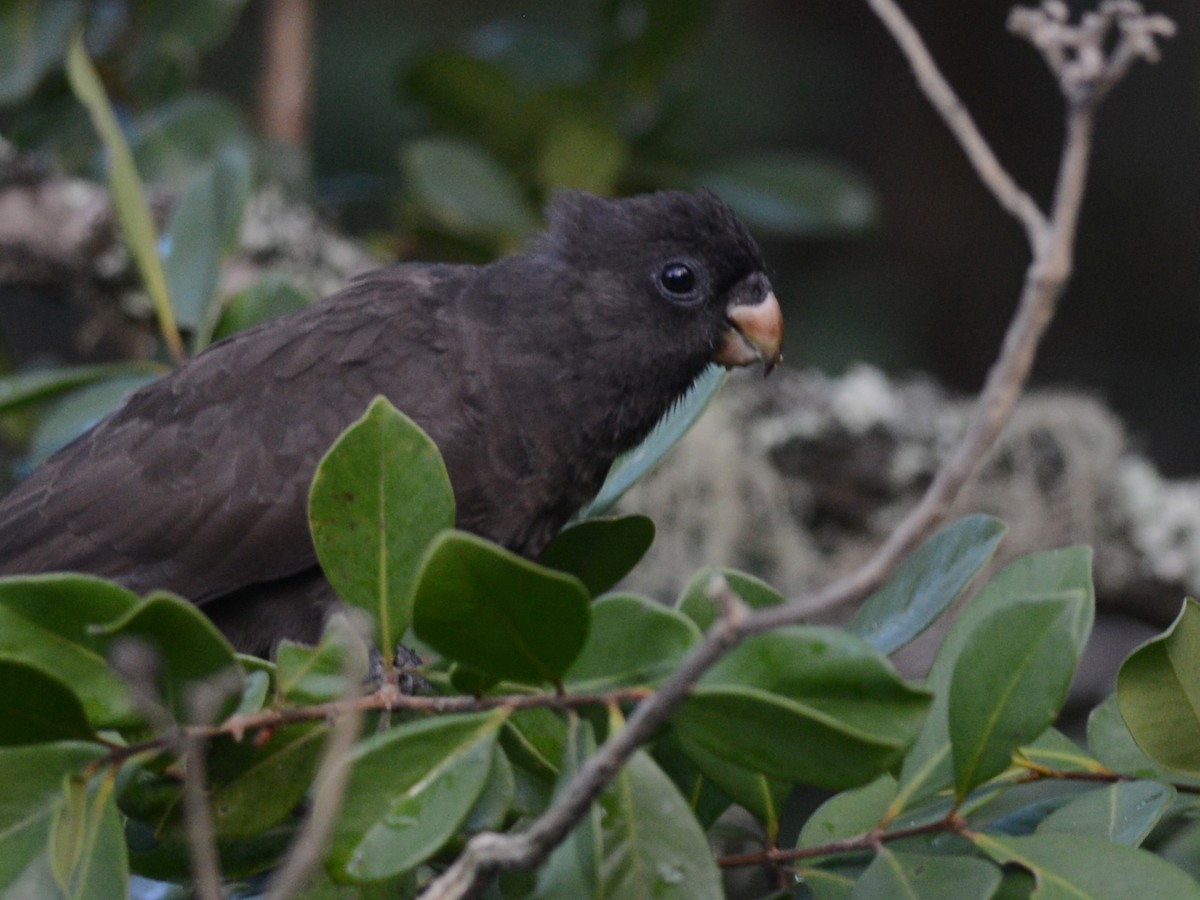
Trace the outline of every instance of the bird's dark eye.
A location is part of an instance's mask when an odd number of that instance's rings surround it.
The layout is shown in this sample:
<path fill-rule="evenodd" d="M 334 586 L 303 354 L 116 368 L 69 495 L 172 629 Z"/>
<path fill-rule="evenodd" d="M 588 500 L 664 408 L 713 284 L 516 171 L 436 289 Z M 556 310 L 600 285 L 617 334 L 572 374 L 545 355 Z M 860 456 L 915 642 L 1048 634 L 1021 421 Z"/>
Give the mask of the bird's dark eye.
<path fill-rule="evenodd" d="M 696 273 L 691 265 L 681 262 L 672 262 L 665 265 L 660 272 L 658 277 L 659 285 L 668 297 L 682 300 L 691 299 L 696 290 L 697 282 Z"/>

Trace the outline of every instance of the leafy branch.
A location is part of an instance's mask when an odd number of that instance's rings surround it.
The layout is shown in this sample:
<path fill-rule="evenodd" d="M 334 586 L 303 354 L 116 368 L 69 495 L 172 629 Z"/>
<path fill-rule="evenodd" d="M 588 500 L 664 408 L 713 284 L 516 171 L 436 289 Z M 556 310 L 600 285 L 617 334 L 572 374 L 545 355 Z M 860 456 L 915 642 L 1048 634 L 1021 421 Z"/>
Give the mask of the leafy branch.
<path fill-rule="evenodd" d="M 458 860 L 429 885 L 424 895 L 428 900 L 468 897 L 498 870 L 536 866 L 586 814 L 592 803 L 624 763 L 662 727 L 706 671 L 743 638 L 804 620 L 822 611 L 863 598 L 880 584 L 946 515 L 954 497 L 971 476 L 1008 419 L 1032 368 L 1037 349 L 1070 276 L 1076 229 L 1086 179 L 1096 110 L 1108 87 L 1126 71 L 1133 58 L 1155 59 L 1152 36 L 1169 34 L 1172 26 L 1159 16 L 1146 18 L 1136 2 L 1104 2 L 1099 27 L 1090 18 L 1078 30 L 1063 26 L 1056 1 L 1042 7 L 1043 16 L 1018 17 L 1013 27 L 1040 48 L 1053 47 L 1064 58 L 1100 59 L 1100 65 L 1057 71 L 1067 103 L 1067 127 L 1050 214 L 1044 215 L 1001 166 L 956 94 L 941 74 L 916 30 L 893 0 L 867 0 L 909 60 L 922 87 L 997 200 L 1024 225 L 1033 253 L 1015 314 L 982 391 L 967 431 L 920 501 L 873 556 L 855 572 L 814 593 L 773 608 L 751 613 L 728 589 L 719 590 L 724 615 L 654 696 L 639 705 L 623 729 L 587 761 L 569 787 L 525 831 L 502 835 L 486 833 L 473 837 Z M 1118 36 L 1111 51 L 1104 44 L 1111 26 L 1118 25 Z"/>

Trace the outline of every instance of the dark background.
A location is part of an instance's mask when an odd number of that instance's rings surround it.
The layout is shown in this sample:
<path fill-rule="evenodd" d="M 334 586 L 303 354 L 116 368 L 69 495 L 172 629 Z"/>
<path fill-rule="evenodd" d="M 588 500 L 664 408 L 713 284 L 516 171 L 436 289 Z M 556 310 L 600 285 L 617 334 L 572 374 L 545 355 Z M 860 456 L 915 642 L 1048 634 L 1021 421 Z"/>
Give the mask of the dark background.
<path fill-rule="evenodd" d="M 901 55 L 864 2 L 721 2 L 702 39 L 680 67 L 680 77 L 695 79 L 698 101 L 687 110 L 686 132 L 698 147 L 726 150 L 801 150 L 844 160 L 861 170 L 878 194 L 881 216 L 874 232 L 858 240 L 766 242 L 777 285 L 789 313 L 788 362 L 836 371 L 860 359 L 899 373 L 921 369 L 966 392 L 978 388 L 1013 306 L 1028 258 L 1022 232 L 986 194 L 946 130 L 920 95 Z M 1172 474 L 1200 473 L 1194 398 L 1200 381 L 1200 302 L 1200 3 L 1164 0 L 1149 7 L 1173 17 L 1180 29 L 1157 66 L 1139 65 L 1105 104 L 1097 132 L 1092 173 L 1079 238 L 1076 274 L 1037 365 L 1035 383 L 1073 386 L 1097 393 L 1115 408 L 1159 465 Z M 313 161 L 317 198 L 344 226 L 362 225 L 362 200 L 404 191 L 396 181 L 396 147 L 418 125 L 395 98 L 394 74 L 405 54 L 459 40 L 473 29 L 510 19 L 556 31 L 586 28 L 594 6 L 588 3 L 394 2 L 355 0 L 319 3 Z M 1052 186 L 1061 134 L 1062 104 L 1038 54 L 1006 31 L 1007 2 L 926 0 L 904 4 L 946 74 L 1011 172 L 1044 206 Z M 207 62 L 204 79 L 250 104 L 262 4 L 251 3 L 230 39 Z"/>

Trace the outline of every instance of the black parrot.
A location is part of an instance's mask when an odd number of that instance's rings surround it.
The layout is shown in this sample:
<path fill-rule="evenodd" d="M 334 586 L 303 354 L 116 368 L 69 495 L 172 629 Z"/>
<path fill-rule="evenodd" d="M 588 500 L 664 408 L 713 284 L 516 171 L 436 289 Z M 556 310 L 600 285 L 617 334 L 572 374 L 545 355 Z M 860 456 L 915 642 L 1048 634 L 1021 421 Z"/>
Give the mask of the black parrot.
<path fill-rule="evenodd" d="M 615 456 L 639 443 L 710 362 L 739 367 L 761 360 L 768 370 L 779 360 L 783 321 L 757 244 L 731 211 L 714 194 L 667 191 L 616 201 L 565 191 L 548 208 L 548 228 L 522 253 L 485 266 L 405 263 L 366 274 L 323 302 L 217 342 L 170 375 L 131 394 L 116 411 L 58 453 L 0 503 L 0 575 L 77 570 L 113 579 L 138 593 L 167 588 L 199 604 L 240 650 L 263 654 L 281 637 L 314 641 L 335 598 L 316 561 L 307 521 L 307 495 L 317 462 L 335 439 L 381 393 L 428 432 L 445 458 L 457 504 L 457 525 L 534 558 L 572 514 L 597 492 Z"/>

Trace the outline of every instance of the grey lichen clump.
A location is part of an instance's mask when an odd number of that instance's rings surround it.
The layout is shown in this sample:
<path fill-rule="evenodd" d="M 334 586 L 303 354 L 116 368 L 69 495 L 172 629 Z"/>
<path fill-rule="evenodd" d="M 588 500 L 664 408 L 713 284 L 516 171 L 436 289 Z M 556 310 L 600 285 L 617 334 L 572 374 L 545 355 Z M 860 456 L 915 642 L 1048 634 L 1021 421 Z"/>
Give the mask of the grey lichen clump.
<path fill-rule="evenodd" d="M 961 432 L 970 404 L 923 379 L 892 381 L 875 369 L 861 365 L 839 378 L 785 370 L 764 384 L 734 380 L 669 461 L 628 495 L 622 507 L 654 516 L 660 532 L 648 559 L 636 573 L 637 587 L 667 598 L 678 590 L 682 579 L 701 565 L 729 565 L 750 570 L 793 595 L 822 584 L 860 563 L 916 501 Z M 1184 592 L 1200 591 L 1200 482 L 1173 482 L 1160 477 L 1153 464 L 1132 450 L 1119 420 L 1094 397 L 1065 391 L 1035 391 L 1022 400 L 1011 423 L 955 505 L 953 516 L 982 510 L 1003 519 L 1010 527 L 998 563 L 1039 549 L 1084 543 L 1094 546 L 1097 590 L 1101 605 L 1153 622 L 1170 621 Z"/>

